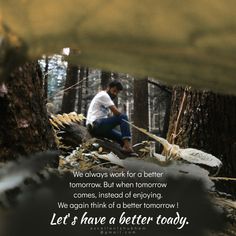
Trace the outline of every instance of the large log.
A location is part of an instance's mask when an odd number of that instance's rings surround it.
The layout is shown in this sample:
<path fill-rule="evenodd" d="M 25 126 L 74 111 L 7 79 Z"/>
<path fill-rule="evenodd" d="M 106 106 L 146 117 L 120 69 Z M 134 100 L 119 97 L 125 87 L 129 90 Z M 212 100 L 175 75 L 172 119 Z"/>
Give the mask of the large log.
<path fill-rule="evenodd" d="M 59 142 L 58 141 L 59 148 L 62 147 L 68 147 L 72 149 L 74 149 L 84 143 L 97 143 L 99 147 L 101 147 L 104 153 L 105 152 L 112 152 L 118 156 L 120 158 L 124 158 L 128 156 L 126 155 L 122 152 L 121 147 L 119 144 L 107 139 L 100 137 L 95 137 L 90 133 L 86 127 L 82 125 L 82 121 L 84 118 L 81 114 L 79 115 L 74 112 L 73 113 L 65 114 L 61 115 L 51 116 L 50 120 L 55 130 L 56 138 L 57 138 Z"/>

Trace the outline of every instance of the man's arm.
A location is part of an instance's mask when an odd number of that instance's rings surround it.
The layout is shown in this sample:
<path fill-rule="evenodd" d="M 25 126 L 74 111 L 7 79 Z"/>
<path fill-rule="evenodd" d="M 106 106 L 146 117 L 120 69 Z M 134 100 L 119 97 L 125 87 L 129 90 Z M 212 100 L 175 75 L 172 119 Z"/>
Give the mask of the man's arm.
<path fill-rule="evenodd" d="M 109 107 L 113 114 L 117 116 L 119 116 L 121 113 L 117 108 L 115 105 L 113 105 Z"/>

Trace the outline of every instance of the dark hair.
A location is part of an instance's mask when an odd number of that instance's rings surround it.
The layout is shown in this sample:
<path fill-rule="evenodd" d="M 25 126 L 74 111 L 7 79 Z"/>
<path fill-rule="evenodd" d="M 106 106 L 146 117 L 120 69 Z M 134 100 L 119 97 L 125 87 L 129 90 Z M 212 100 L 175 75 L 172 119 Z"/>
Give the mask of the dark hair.
<path fill-rule="evenodd" d="M 108 86 L 111 87 L 109 88 L 115 87 L 119 90 L 121 90 L 119 91 L 123 90 L 123 87 L 121 83 L 122 82 L 116 81 L 118 80 L 114 80 L 110 82 Z"/>

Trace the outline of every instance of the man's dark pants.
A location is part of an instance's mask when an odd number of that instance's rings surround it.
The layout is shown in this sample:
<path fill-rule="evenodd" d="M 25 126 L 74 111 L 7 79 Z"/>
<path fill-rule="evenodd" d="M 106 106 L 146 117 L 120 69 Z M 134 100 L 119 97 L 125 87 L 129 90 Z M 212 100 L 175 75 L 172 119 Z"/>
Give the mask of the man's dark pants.
<path fill-rule="evenodd" d="M 123 114 L 106 118 L 98 119 L 93 122 L 93 126 L 92 131 L 93 135 L 97 137 L 103 137 L 114 140 L 115 141 L 119 143 L 123 146 L 123 140 L 126 139 L 130 140 L 131 138 L 131 134 L 129 124 L 124 121 L 124 120 L 128 121 L 128 119 L 127 115 Z M 114 129 L 118 126 L 120 127 L 120 131 L 119 131 L 116 129 Z"/>

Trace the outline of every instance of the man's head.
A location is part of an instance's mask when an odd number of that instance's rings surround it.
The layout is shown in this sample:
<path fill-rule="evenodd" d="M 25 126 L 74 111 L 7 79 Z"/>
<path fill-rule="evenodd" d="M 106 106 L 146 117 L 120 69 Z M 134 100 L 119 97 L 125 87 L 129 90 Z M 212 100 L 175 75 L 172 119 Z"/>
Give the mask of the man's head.
<path fill-rule="evenodd" d="M 108 86 L 107 92 L 113 101 L 115 99 L 120 91 L 123 90 L 123 86 L 122 85 L 119 81 L 115 80 L 111 82 L 110 82 Z"/>

